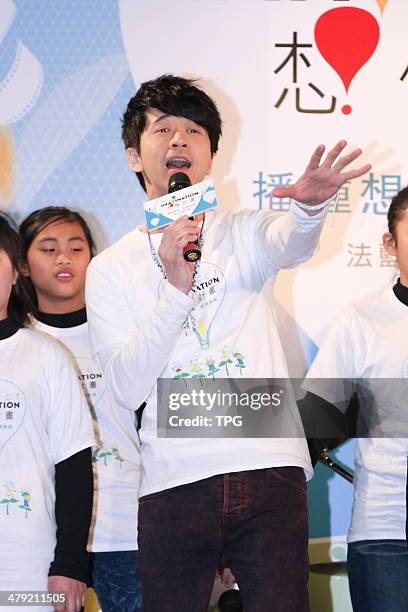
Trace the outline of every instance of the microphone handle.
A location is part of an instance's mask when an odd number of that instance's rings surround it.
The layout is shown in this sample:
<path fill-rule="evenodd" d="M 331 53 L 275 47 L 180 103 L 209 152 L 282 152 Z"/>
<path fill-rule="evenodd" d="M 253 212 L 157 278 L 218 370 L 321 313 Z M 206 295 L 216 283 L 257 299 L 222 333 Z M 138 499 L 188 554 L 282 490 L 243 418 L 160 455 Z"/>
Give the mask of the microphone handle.
<path fill-rule="evenodd" d="M 183 255 L 184 259 L 188 262 L 195 262 L 201 259 L 201 250 L 198 241 L 190 242 L 183 247 Z M 189 219 L 194 221 L 194 217 L 190 216 Z"/>

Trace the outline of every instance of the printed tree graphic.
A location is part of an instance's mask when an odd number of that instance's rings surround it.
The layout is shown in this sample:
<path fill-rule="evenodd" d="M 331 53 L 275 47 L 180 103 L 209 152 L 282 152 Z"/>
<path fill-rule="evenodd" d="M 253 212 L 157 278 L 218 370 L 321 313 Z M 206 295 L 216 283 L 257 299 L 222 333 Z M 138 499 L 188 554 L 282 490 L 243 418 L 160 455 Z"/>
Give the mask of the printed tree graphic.
<path fill-rule="evenodd" d="M 121 470 L 122 464 L 125 460 L 124 459 L 120 454 L 119 449 L 115 447 L 112 447 L 111 450 L 111 454 L 114 455 L 115 460 L 119 461 L 119 464 Z"/>
<path fill-rule="evenodd" d="M 102 448 L 101 450 L 96 452 L 93 458 L 93 460 L 95 463 L 100 460 L 98 459 L 103 459 L 103 463 L 105 466 L 108 465 L 108 461 L 106 457 L 112 457 L 113 453 L 110 452 L 110 450 Z"/>
<path fill-rule="evenodd" d="M 191 376 L 192 379 L 199 379 L 200 385 L 203 386 L 202 379 L 207 377 L 206 376 L 204 373 L 199 373 Z"/>
<path fill-rule="evenodd" d="M 187 384 L 184 378 L 186 378 L 190 377 L 190 374 L 186 372 L 180 371 L 182 372 L 178 372 L 173 378 L 173 380 L 183 380 L 184 383 L 187 388 Z"/>
<path fill-rule="evenodd" d="M 171 368 L 174 373 L 173 381 L 174 380 L 175 381 L 179 380 L 183 380 L 184 383 L 187 388 L 187 384 L 184 378 L 189 378 L 189 373 L 185 372 L 182 367 L 180 363 L 172 363 Z"/>
<path fill-rule="evenodd" d="M 103 457 L 103 463 L 104 465 L 108 465 L 108 461 L 106 457 L 112 457 L 112 453 L 108 450 L 103 450 L 99 453 L 99 457 Z"/>
<path fill-rule="evenodd" d="M 18 503 L 18 501 L 15 497 L 14 495 L 15 495 L 14 487 L 11 483 L 7 483 L 3 485 L 5 487 L 6 491 L 6 495 L 1 501 L 0 499 L 0 503 L 5 505 L 6 507 L 6 514 L 8 517 L 10 513 L 9 509 L 9 505 L 11 504 Z"/>

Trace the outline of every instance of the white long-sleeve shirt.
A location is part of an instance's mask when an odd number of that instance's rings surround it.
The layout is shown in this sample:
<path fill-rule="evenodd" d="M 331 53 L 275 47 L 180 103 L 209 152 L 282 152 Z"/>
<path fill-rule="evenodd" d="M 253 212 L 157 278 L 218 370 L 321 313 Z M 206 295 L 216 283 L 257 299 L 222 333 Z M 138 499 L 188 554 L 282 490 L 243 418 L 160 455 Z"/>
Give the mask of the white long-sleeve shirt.
<path fill-rule="evenodd" d="M 357 439 L 355 452 L 354 489 L 352 516 L 348 537 L 348 542 L 379 539 L 405 539 L 407 466 L 408 446 L 408 388 L 407 379 L 408 349 L 407 345 L 408 329 L 408 306 L 398 300 L 392 289 L 388 287 L 379 293 L 368 295 L 349 305 L 340 313 L 330 328 L 309 371 L 304 387 L 342 410 L 346 409 L 354 391 L 358 394 L 360 412 L 364 422 L 370 426 L 370 437 Z"/>
<path fill-rule="evenodd" d="M 136 410 L 143 401 L 147 401 L 141 433 L 142 453 L 142 475 L 140 496 L 222 473 L 294 464 L 312 472 L 305 440 L 299 438 L 215 439 L 178 439 L 157 437 L 157 407 L 156 382 L 159 377 L 176 378 L 198 375 L 209 377 L 242 376 L 253 378 L 284 378 L 288 376 L 286 362 L 278 334 L 273 308 L 273 282 L 280 268 L 293 267 L 306 260 L 315 252 L 325 211 L 312 218 L 294 204 L 288 214 L 277 216 L 268 211 L 241 210 L 233 213 L 207 212 L 203 236 L 204 246 L 195 290 L 189 296 L 182 293 L 166 280 L 151 255 L 148 236 L 137 228 L 95 258 L 88 269 L 86 296 L 90 336 L 93 352 L 103 368 L 117 402 L 127 409 Z M 194 332 L 183 329 L 183 323 L 192 311 L 196 323 Z M 151 238 L 157 254 L 162 234 L 153 234 Z"/>

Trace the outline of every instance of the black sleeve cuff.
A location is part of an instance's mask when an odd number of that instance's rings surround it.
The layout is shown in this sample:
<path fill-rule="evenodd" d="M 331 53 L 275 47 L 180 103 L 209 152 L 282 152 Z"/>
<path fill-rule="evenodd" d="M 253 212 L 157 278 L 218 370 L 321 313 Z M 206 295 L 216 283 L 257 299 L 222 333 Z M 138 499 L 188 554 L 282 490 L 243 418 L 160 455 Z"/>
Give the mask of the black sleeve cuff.
<path fill-rule="evenodd" d="M 76 560 L 70 560 L 68 554 L 61 553 L 61 554 L 55 556 L 54 560 L 51 564 L 49 569 L 48 576 L 62 576 L 74 579 L 82 582 L 91 587 L 90 561 L 90 557 L 89 553 Z"/>

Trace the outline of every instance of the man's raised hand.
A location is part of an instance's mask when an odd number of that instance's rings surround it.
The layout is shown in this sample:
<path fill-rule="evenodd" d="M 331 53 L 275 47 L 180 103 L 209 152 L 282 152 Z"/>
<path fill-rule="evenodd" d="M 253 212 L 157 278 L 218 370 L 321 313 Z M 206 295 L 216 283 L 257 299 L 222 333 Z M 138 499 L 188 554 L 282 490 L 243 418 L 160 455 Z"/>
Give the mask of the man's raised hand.
<path fill-rule="evenodd" d="M 360 156 L 362 151 L 358 148 L 347 154 L 340 156 L 347 144 L 345 140 L 341 140 L 327 154 L 324 160 L 322 161 L 323 154 L 325 150 L 325 145 L 319 145 L 314 152 L 302 176 L 291 186 L 275 188 L 272 192 L 274 196 L 284 198 L 290 197 L 302 203 L 313 205 L 324 201 L 335 195 L 338 190 L 348 181 L 364 174 L 371 169 L 371 164 L 366 164 L 360 168 L 344 171 L 347 166 Z"/>

